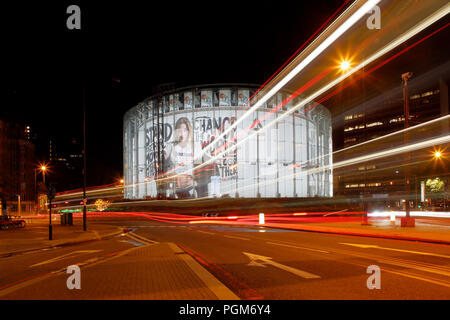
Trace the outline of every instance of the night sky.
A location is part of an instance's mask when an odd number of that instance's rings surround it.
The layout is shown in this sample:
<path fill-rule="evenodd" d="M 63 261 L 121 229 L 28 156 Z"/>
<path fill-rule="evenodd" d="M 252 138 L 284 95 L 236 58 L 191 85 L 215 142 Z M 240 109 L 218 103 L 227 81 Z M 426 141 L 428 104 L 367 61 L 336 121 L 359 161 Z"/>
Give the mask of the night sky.
<path fill-rule="evenodd" d="M 38 135 L 38 154 L 43 160 L 48 151 L 48 137 L 82 138 L 82 87 L 86 87 L 88 185 L 111 183 L 122 171 L 122 115 L 136 104 L 152 94 L 154 85 L 169 83 L 179 86 L 200 84 L 230 82 L 263 84 L 344 1 L 315 1 L 245 1 L 201 2 L 193 1 L 157 3 L 153 1 L 126 1 L 119 2 L 65 1 L 10 4 L 2 8 L 1 29 L 6 32 L 2 47 L 7 56 L 3 58 L 2 115 L 31 126 Z M 81 30 L 67 30 L 66 25 L 66 7 L 77 3 L 81 9 Z"/>

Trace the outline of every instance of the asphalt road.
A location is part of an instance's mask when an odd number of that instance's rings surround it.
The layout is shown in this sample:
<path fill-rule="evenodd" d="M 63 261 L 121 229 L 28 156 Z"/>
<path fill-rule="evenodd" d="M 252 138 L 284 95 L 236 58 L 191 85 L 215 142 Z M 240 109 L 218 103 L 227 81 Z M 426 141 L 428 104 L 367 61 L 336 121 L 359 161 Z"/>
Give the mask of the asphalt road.
<path fill-rule="evenodd" d="M 161 242 L 166 241 L 175 242 L 184 249 L 207 262 L 206 267 L 219 279 L 229 287 L 249 298 L 280 299 L 450 299 L 450 246 L 443 245 L 362 237 L 262 228 L 233 227 L 220 225 L 178 225 L 145 221 L 127 221 L 127 227 L 136 228 L 136 233 L 150 239 Z M 367 274 L 367 268 L 372 265 L 379 266 L 381 289 L 368 289 L 367 280 L 372 274 Z M 378 247 L 363 247 L 365 245 Z"/>
<path fill-rule="evenodd" d="M 175 243 L 198 261 L 218 279 L 242 299 L 281 299 L 285 300 L 328 299 L 450 299 L 450 246 L 436 244 L 296 231 L 255 227 L 242 227 L 219 225 L 202 225 L 172 224 L 140 218 L 97 218 L 94 223 L 104 223 L 131 228 L 135 234 L 154 241 Z M 75 264 L 81 265 L 101 261 L 107 265 L 115 254 L 141 244 L 124 236 L 72 246 L 0 258 L 0 290 L 19 284 L 24 280 L 41 275 L 49 275 L 63 272 L 68 265 Z M 372 273 L 367 272 L 368 266 L 378 266 L 380 271 L 380 288 L 369 289 L 367 283 Z"/>

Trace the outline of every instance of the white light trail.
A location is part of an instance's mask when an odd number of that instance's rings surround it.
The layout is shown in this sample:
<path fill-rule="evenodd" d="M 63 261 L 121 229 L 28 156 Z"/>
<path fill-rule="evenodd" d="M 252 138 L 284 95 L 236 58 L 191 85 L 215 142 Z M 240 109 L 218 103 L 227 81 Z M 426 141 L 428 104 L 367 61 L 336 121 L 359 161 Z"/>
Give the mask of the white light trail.
<path fill-rule="evenodd" d="M 366 14 L 373 9 L 374 6 L 378 4 L 381 0 L 370 0 L 363 5 L 340 26 L 315 49 L 278 83 L 270 90 L 254 105 L 248 110 L 227 129 L 223 132 L 206 148 L 202 150 L 201 157 L 205 154 L 207 150 L 213 146 L 231 131 L 235 129 L 239 123 L 251 115 L 269 99 L 290 81 L 302 70 L 321 54 L 326 49 L 360 19 Z M 333 24 L 337 21 L 355 6 L 357 4 L 355 3 L 350 7 L 337 18 Z M 305 52 L 314 45 L 315 41 L 314 41 L 301 53 Z M 331 26 L 321 33 L 324 35 Z"/>
<path fill-rule="evenodd" d="M 218 154 L 201 164 L 193 168 L 193 170 L 199 169 L 213 162 L 213 161 L 222 157 L 227 153 L 233 150 L 243 143 L 260 133 L 265 131 L 274 125 L 279 121 L 283 119 L 305 105 L 309 103 L 335 86 L 351 75 L 389 52 L 401 44 L 426 28 L 442 18 L 450 12 L 450 4 L 447 4 L 424 20 L 419 24 L 415 26 L 403 34 L 393 41 L 349 71 L 321 88 L 298 104 L 264 126 L 256 132 L 250 134 L 245 138 L 230 147 L 226 150 Z"/>
<path fill-rule="evenodd" d="M 442 211 L 438 212 L 434 211 L 410 211 L 410 216 L 432 217 L 436 217 L 449 218 L 450 216 L 450 212 L 446 211 Z M 406 215 L 405 211 L 375 211 L 367 214 L 369 218 L 370 217 L 389 217 L 393 215 L 396 217 L 402 217 L 406 216 Z"/>
<path fill-rule="evenodd" d="M 236 191 L 242 191 L 246 189 L 253 188 L 259 186 L 263 186 L 272 184 L 296 177 L 306 176 L 312 174 L 316 173 L 320 173 L 332 168 L 338 168 L 353 165 L 360 163 L 374 160 L 382 158 L 396 155 L 421 149 L 439 144 L 442 144 L 450 142 L 450 134 L 442 137 L 431 139 L 413 144 L 399 147 L 363 156 L 357 157 L 350 159 L 327 165 L 315 168 L 305 170 L 300 172 L 294 173 L 280 177 L 278 179 L 256 183 L 238 188 Z"/>
<path fill-rule="evenodd" d="M 218 154 L 201 164 L 193 168 L 193 170 L 199 169 L 211 163 L 237 147 L 249 139 L 273 126 L 276 122 L 281 120 L 291 114 L 296 110 L 309 103 L 357 71 L 384 55 L 415 35 L 442 18 L 450 12 L 450 4 L 446 4 L 419 24 L 413 27 L 370 57 L 344 74 L 320 89 L 270 123 L 261 128 L 259 131 L 249 135 L 244 139 L 233 145 L 228 149 Z M 379 1 L 369 1 L 360 8 L 308 56 L 293 70 L 266 94 L 239 119 L 208 146 L 211 147 L 232 130 L 242 121 L 256 110 L 279 90 L 329 46 L 364 15 L 372 9 Z M 161 181 L 169 179 L 173 179 L 176 175 L 169 178 L 164 178 L 153 180 L 156 181 Z M 137 186 L 148 182 L 142 182 L 136 184 L 124 186 L 126 187 Z M 309 49 L 314 43 L 306 48 L 303 52 Z M 350 8 L 336 20 L 336 21 L 346 13 Z M 206 147 L 202 152 L 202 154 L 206 153 Z"/>

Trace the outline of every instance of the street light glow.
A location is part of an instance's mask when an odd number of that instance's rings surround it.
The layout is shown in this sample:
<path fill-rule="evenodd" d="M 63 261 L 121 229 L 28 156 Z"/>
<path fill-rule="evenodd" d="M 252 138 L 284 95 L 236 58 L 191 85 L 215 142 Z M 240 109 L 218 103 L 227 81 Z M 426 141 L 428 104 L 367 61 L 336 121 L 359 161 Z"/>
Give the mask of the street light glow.
<path fill-rule="evenodd" d="M 39 163 L 39 164 L 36 168 L 35 170 L 39 170 L 44 173 L 45 171 L 49 170 L 49 168 L 48 163 Z"/>
<path fill-rule="evenodd" d="M 341 62 L 340 67 L 341 70 L 344 71 L 348 70 L 350 67 L 350 62 L 345 60 Z"/>
<path fill-rule="evenodd" d="M 434 154 L 435 159 L 436 158 L 440 158 L 442 154 L 441 153 L 440 151 L 436 151 Z"/>

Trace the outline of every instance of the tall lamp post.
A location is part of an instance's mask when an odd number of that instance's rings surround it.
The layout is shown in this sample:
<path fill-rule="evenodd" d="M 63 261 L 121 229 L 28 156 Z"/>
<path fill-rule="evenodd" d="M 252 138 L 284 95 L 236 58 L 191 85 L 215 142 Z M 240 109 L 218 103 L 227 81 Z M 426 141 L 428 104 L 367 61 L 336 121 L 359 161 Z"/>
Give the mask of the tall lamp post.
<path fill-rule="evenodd" d="M 46 166 L 42 166 L 41 169 L 43 177 L 43 182 L 45 185 L 45 173 L 47 169 L 47 167 Z"/>
<path fill-rule="evenodd" d="M 37 172 L 39 169 L 42 173 L 43 177 L 43 182 L 45 185 L 45 172 L 46 172 L 48 168 L 47 165 L 39 165 L 39 167 L 34 169 L 34 187 L 35 201 L 37 201 Z"/>
<path fill-rule="evenodd" d="M 86 91 L 84 87 L 83 86 L 82 93 L 83 117 L 83 153 L 82 151 L 83 157 L 83 231 L 87 231 L 87 209 L 86 204 L 87 206 L 86 189 L 86 105 L 85 101 L 86 97 Z"/>
<path fill-rule="evenodd" d="M 410 209 L 409 196 L 411 192 L 410 173 L 410 169 L 409 165 L 410 161 L 410 154 L 408 151 L 406 161 L 409 163 L 406 165 L 405 176 L 405 183 L 406 181 L 405 190 L 406 194 L 405 199 L 405 218 L 401 224 L 401 226 L 414 226 L 414 219 L 410 219 Z M 407 87 L 408 80 L 412 77 L 413 73 L 411 72 L 406 72 L 401 75 L 402 83 L 403 94 L 404 116 L 405 120 L 404 121 L 404 127 L 405 129 L 409 128 L 409 97 Z M 405 147 L 409 142 L 409 133 L 407 130 L 405 133 Z"/>
<path fill-rule="evenodd" d="M 443 182 L 444 182 L 443 199 L 443 206 L 445 212 L 447 206 L 446 204 L 447 202 L 448 182 L 449 177 L 444 177 Z M 436 150 L 433 154 L 434 159 L 437 161 L 441 160 L 441 158 L 443 155 L 441 151 L 440 150 Z"/>

